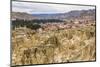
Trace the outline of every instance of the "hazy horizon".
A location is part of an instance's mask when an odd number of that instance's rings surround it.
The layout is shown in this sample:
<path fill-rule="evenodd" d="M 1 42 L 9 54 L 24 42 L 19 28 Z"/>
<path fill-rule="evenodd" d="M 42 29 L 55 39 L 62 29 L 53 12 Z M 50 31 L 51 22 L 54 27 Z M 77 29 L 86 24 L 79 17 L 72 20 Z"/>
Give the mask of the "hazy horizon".
<path fill-rule="evenodd" d="M 25 2 L 19 2 L 13 1 L 12 4 L 12 12 L 21 12 L 31 14 L 51 14 L 62 13 L 66 13 L 70 11 L 77 10 L 84 10 L 95 9 L 95 7 L 93 6 L 86 6 L 72 5 L 68 5 L 58 4 L 54 4 L 40 3 L 35 3 L 31 2 L 33 3 Z"/>

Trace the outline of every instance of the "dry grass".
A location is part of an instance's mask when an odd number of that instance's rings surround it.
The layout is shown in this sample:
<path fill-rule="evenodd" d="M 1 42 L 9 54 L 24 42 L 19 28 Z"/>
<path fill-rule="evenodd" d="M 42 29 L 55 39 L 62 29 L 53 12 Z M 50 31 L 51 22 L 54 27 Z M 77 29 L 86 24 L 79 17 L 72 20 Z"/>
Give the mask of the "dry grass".
<path fill-rule="evenodd" d="M 67 29 L 61 30 L 49 31 L 41 33 L 33 33 L 32 35 L 31 31 L 33 30 L 27 29 L 22 29 L 18 30 L 20 29 L 14 30 L 12 32 L 12 65 L 20 65 L 37 64 L 41 64 L 54 63 L 67 62 L 84 61 L 94 61 L 96 56 L 95 55 L 96 51 L 94 50 L 96 49 L 95 42 L 95 27 L 93 26 L 89 26 L 85 27 L 72 29 Z M 23 32 L 23 35 L 20 34 Z"/>

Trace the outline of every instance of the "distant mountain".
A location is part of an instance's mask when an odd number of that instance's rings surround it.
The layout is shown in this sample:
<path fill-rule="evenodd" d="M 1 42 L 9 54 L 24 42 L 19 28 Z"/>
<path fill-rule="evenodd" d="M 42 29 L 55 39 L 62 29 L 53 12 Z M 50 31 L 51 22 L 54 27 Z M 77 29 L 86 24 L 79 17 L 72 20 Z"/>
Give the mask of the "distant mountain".
<path fill-rule="evenodd" d="M 69 12 L 63 13 L 47 14 L 32 14 L 17 12 L 12 12 L 12 16 L 11 14 L 12 18 L 12 20 L 15 19 L 22 19 L 27 20 L 40 19 L 73 19 L 78 18 L 79 19 L 83 19 L 87 17 L 89 18 L 87 19 L 91 19 L 95 20 L 95 9 L 92 9 L 88 10 L 74 10 Z"/>
<path fill-rule="evenodd" d="M 12 12 L 11 14 L 12 20 L 17 19 L 30 20 L 37 19 L 37 18 L 31 15 L 32 14 L 18 12 Z"/>
<path fill-rule="evenodd" d="M 71 19 L 76 18 L 82 18 L 84 16 L 90 16 L 95 17 L 95 9 L 91 9 L 89 10 L 76 10 L 64 13 L 60 13 L 52 14 L 31 14 L 34 16 L 39 18 L 40 19 L 55 19 L 53 18 L 58 19 L 68 19 L 73 18 Z"/>

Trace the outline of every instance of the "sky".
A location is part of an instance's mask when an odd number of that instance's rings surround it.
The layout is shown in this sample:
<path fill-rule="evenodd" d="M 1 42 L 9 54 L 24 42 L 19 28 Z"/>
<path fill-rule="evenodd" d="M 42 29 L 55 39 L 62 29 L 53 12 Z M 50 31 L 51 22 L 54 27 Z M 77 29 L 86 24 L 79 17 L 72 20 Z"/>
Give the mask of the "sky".
<path fill-rule="evenodd" d="M 31 14 L 46 14 L 59 13 L 63 13 L 68 12 L 74 10 L 82 10 L 95 9 L 95 7 L 93 6 L 86 6 L 72 5 L 68 5 L 58 4 L 54 4 L 40 3 L 26 2 L 20 2 L 16 1 L 18 2 L 14 1 L 12 3 L 12 11 L 15 12 L 23 12 Z"/>

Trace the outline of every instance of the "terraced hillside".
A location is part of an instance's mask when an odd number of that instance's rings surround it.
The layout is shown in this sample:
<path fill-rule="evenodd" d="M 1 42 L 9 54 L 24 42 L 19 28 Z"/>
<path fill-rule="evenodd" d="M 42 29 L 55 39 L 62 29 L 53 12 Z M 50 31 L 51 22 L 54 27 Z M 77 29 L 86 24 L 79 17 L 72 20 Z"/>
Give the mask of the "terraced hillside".
<path fill-rule="evenodd" d="M 20 65 L 37 64 L 43 64 L 54 63 L 67 62 L 84 61 L 94 61 L 96 56 L 95 55 L 96 53 L 95 48 L 96 50 L 95 41 L 95 25 L 89 25 L 87 26 L 78 28 L 77 26 L 77 28 L 65 29 L 49 31 L 48 29 L 48 31 L 40 32 L 35 32 L 31 29 L 23 27 L 15 28 L 17 29 L 12 30 L 12 65 Z"/>

